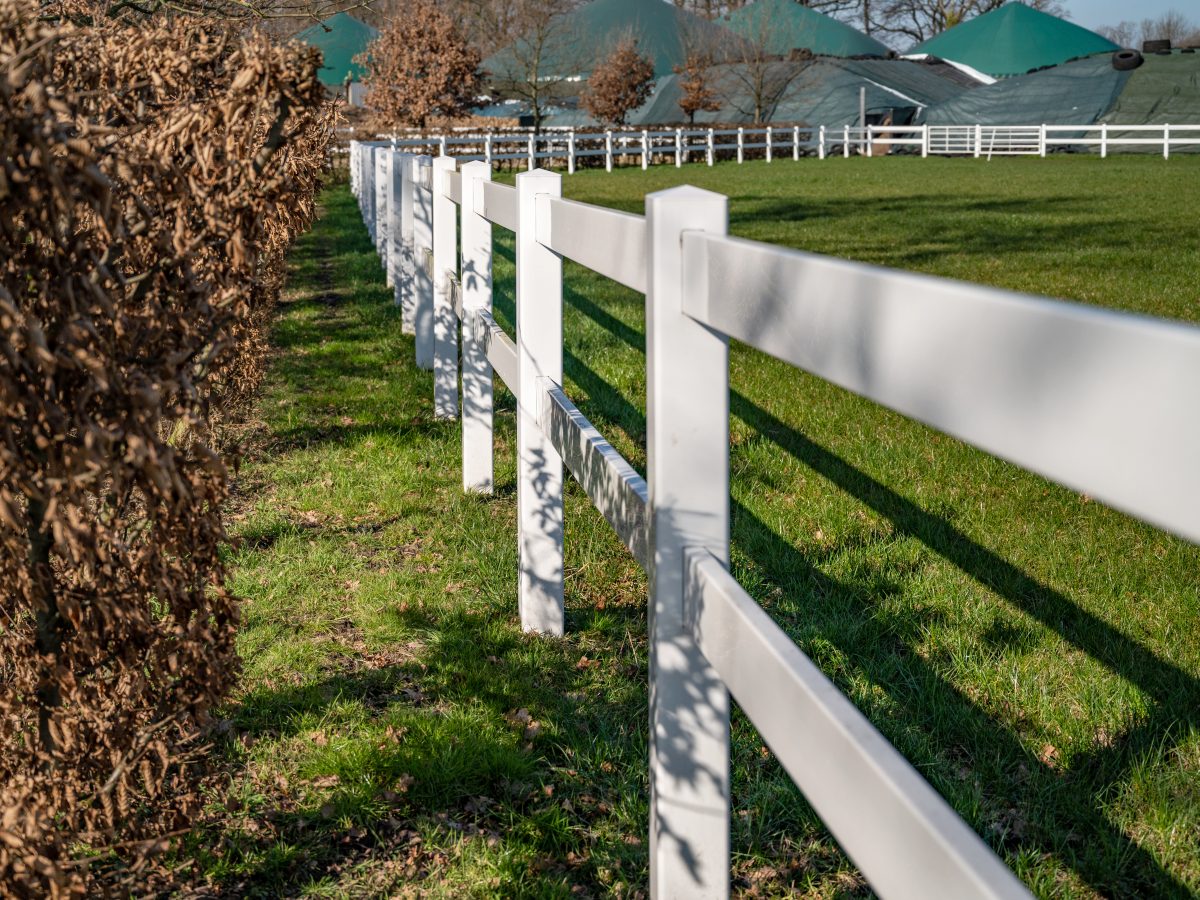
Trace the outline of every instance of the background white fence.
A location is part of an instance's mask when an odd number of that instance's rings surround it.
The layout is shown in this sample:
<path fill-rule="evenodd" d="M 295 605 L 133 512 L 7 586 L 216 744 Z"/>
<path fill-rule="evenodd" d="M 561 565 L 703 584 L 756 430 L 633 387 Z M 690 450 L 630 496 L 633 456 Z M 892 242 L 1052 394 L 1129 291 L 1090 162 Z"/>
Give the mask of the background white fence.
<path fill-rule="evenodd" d="M 515 188 L 492 182 L 490 164 L 407 154 L 385 145 L 352 144 L 351 183 L 401 305 L 405 329 L 415 332 L 419 365 L 433 369 L 435 414 L 449 420 L 459 413 L 458 336 L 462 347 L 461 385 L 464 490 L 492 491 L 492 378 L 497 373 L 517 398 L 518 603 L 524 628 L 547 634 L 563 634 L 563 467 L 569 470 L 649 575 L 651 888 L 655 897 L 725 897 L 729 889 L 729 697 L 735 698 L 848 855 L 880 896 L 923 898 L 1028 897 L 1026 890 L 984 843 L 753 601 L 729 574 L 729 339 L 733 338 L 1192 541 L 1200 541 L 1200 423 L 1194 404 L 1200 384 L 1200 328 L 826 258 L 727 236 L 727 198 L 687 186 L 647 195 L 645 217 L 562 199 L 560 176 L 542 169 L 517 175 Z M 638 475 L 571 402 L 562 389 L 562 261 L 567 257 L 646 296 L 648 476 Z M 516 233 L 516 334 L 510 338 L 492 317 L 492 231 L 497 227 Z"/>
<path fill-rule="evenodd" d="M 1170 158 L 1173 147 L 1200 150 L 1200 125 L 1095 125 L 976 126 L 947 125 L 842 127 L 838 128 L 795 126 L 587 131 L 555 130 L 536 134 L 488 133 L 452 133 L 422 137 L 379 137 L 389 147 L 407 152 L 453 156 L 461 162 L 477 160 L 523 164 L 531 170 L 543 163 L 559 164 L 572 174 L 579 166 L 602 163 L 610 172 L 615 165 L 683 164 L 698 161 L 713 165 L 717 159 L 782 158 L 876 155 L 899 152 L 931 156 L 955 156 L 1046 155 L 1050 152 L 1096 148 L 1102 158 L 1123 148 L 1160 147 L 1164 158 Z"/>

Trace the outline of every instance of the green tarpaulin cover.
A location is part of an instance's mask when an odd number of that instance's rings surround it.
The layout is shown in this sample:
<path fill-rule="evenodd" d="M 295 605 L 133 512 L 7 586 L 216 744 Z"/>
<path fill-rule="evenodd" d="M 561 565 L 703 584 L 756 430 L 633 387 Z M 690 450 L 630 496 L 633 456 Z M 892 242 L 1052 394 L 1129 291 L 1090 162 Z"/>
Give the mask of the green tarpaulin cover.
<path fill-rule="evenodd" d="M 887 46 L 848 25 L 791 0 L 757 0 L 734 12 L 724 21 L 730 29 L 756 45 L 761 40 L 768 53 L 785 56 L 794 49 L 806 49 L 814 54 L 841 57 L 868 56 L 886 57 L 890 51 Z"/>
<path fill-rule="evenodd" d="M 1070 62 L 1045 70 L 1011 78 L 970 90 L 929 109 L 922 121 L 935 125 L 989 125 L 1092 124 L 1112 106 L 1126 84 L 1130 73 L 1113 69 L 1110 54 Z"/>
<path fill-rule="evenodd" d="M 969 89 L 939 73 L 939 66 L 904 60 L 858 59 L 853 60 L 824 57 L 798 64 L 801 73 L 788 87 L 769 117 L 769 121 L 833 127 L 858 124 L 860 88 L 867 88 L 867 113 L 875 118 L 890 114 L 895 124 L 904 124 L 928 106 L 962 94 Z M 696 114 L 696 123 L 752 123 L 753 105 L 745 74 L 739 79 L 735 65 L 715 66 L 711 80 L 722 103 L 721 111 Z M 678 76 L 672 75 L 659 79 L 649 101 L 629 117 L 629 124 L 639 127 L 682 122 L 685 118 L 678 105 L 681 94 Z M 583 127 L 596 125 L 581 109 L 559 112 L 548 119 L 550 125 Z"/>
<path fill-rule="evenodd" d="M 360 80 L 364 74 L 364 70 L 353 62 L 354 57 L 363 52 L 369 43 L 378 36 L 377 30 L 344 12 L 335 15 L 302 31 L 295 38 L 322 51 L 324 63 L 318 74 L 322 83 L 331 87 L 339 87 L 345 84 L 347 79 Z"/>
<path fill-rule="evenodd" d="M 1020 2 L 1011 2 L 993 11 L 964 22 L 912 48 L 909 54 L 926 54 L 961 63 L 992 76 L 1000 78 L 1023 74 L 1037 68 L 1059 64 L 1075 58 L 1119 49 L 1116 44 L 1093 32 L 1054 16 L 1033 9 Z"/>

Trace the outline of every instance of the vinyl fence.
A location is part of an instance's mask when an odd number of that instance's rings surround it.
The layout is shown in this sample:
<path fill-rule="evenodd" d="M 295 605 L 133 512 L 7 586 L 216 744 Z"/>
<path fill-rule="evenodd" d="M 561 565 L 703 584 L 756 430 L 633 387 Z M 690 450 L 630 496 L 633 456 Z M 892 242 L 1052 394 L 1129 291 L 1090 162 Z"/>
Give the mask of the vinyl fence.
<path fill-rule="evenodd" d="M 462 162 L 477 160 L 523 164 L 531 171 L 542 163 L 559 164 L 573 174 L 578 166 L 602 163 L 609 172 L 617 165 L 672 164 L 702 161 L 711 166 L 719 159 L 772 159 L 861 155 L 872 156 L 898 152 L 931 156 L 966 156 L 978 158 L 1008 155 L 1047 155 L 1052 152 L 1095 149 L 1102 158 L 1126 148 L 1154 148 L 1170 159 L 1173 147 L 1200 151 L 1200 125 L 1036 125 L 1032 126 L 950 125 L 839 127 L 780 126 L 691 129 L 661 129 L 592 131 L 558 130 L 539 133 L 456 133 L 419 137 L 388 137 L 387 146 L 407 152 L 454 156 Z"/>
<path fill-rule="evenodd" d="M 1029 894 L 1002 862 L 745 592 L 729 573 L 729 340 L 734 338 L 983 449 L 1196 542 L 1200 537 L 1200 423 L 1194 404 L 1200 381 L 1200 328 L 831 259 L 729 236 L 726 197 L 687 186 L 647 195 L 644 217 L 563 199 L 561 176 L 540 169 L 517 175 L 515 187 L 494 183 L 489 163 L 410 155 L 385 146 L 356 143 L 351 148 L 352 186 L 401 305 L 404 328 L 415 334 L 419 364 L 433 370 L 434 405 L 440 419 L 462 418 L 462 479 L 466 491 L 493 490 L 493 378 L 498 375 L 517 398 L 518 602 L 523 628 L 550 635 L 563 634 L 563 471 L 567 468 L 649 576 L 651 887 L 655 897 L 724 897 L 729 893 L 730 811 L 729 696 L 736 700 L 876 893 L 888 898 L 1019 898 Z M 572 259 L 646 297 L 648 466 L 643 479 L 564 394 L 562 259 Z M 516 233 L 516 334 L 507 335 L 492 316 L 492 241 L 495 228 Z"/>

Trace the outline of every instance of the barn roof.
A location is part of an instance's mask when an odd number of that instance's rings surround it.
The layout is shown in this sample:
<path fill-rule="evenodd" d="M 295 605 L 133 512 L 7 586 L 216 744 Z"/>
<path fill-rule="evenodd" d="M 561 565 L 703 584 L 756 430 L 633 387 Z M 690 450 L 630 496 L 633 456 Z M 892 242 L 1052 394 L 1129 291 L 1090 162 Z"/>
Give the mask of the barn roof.
<path fill-rule="evenodd" d="M 767 52 L 776 55 L 786 55 L 794 49 L 805 49 L 816 55 L 843 57 L 867 56 L 886 57 L 890 53 L 887 46 L 846 24 L 791 0 L 757 0 L 736 10 L 724 20 L 730 29 L 755 44 L 761 39 Z"/>
<path fill-rule="evenodd" d="M 296 35 L 296 39 L 322 51 L 324 62 L 317 76 L 326 86 L 337 87 L 344 85 L 348 77 L 354 80 L 362 79 L 365 70 L 353 61 L 378 35 L 378 31 L 345 12 L 341 12 L 307 28 Z"/>
<path fill-rule="evenodd" d="M 1011 2 L 990 12 L 967 21 L 913 47 L 909 54 L 926 54 L 961 63 L 997 78 L 1023 74 L 1042 67 L 1056 65 L 1075 58 L 1118 50 L 1118 46 L 1100 35 L 1057 17 L 1034 9 L 1020 2 Z"/>

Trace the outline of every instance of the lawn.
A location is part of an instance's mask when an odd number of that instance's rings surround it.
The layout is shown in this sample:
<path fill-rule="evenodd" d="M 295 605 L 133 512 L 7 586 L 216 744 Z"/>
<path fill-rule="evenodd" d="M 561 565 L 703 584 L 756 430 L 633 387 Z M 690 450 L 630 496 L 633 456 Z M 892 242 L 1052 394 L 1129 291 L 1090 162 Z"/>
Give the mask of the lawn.
<path fill-rule="evenodd" d="M 231 784 L 178 855 L 180 867 L 234 895 L 637 896 L 647 879 L 645 579 L 575 484 L 567 488 L 567 638 L 527 638 L 517 624 L 512 396 L 499 392 L 496 496 L 482 499 L 461 494 L 458 425 L 433 421 L 430 375 L 418 371 L 354 202 L 343 184 L 325 192 L 323 218 L 293 253 L 290 293 L 275 333 L 277 353 L 233 501 L 232 588 L 244 598 L 242 691 L 230 708 L 220 750 Z M 1200 892 L 1200 550 L 747 349 L 732 351 L 733 568 L 740 581 L 1036 892 L 1046 897 L 1189 896 Z M 581 173 L 564 179 L 565 195 L 640 213 L 644 193 L 686 181 L 730 195 L 732 233 L 831 254 L 1162 316 L 1200 320 L 1200 158 L 999 160 L 838 159 Z M 748 896 L 837 896 L 869 893 L 751 727 L 734 713 L 734 888 Z M 567 392 L 636 467 L 644 463 L 644 335 L 642 298 L 569 264 L 565 315 Z M 497 237 L 497 318 L 512 321 L 512 241 Z"/>

